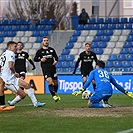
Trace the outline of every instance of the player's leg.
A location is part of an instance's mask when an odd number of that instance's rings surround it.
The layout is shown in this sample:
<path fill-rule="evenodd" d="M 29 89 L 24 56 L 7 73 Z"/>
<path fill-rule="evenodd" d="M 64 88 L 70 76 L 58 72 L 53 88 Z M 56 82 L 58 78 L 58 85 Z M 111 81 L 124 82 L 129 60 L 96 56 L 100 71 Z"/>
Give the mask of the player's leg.
<path fill-rule="evenodd" d="M 0 78 L 0 106 L 5 106 L 5 101 L 4 88 L 4 80 L 3 82 L 2 78 Z"/>
<path fill-rule="evenodd" d="M 19 86 L 26 89 L 27 93 L 31 100 L 35 108 L 36 107 L 41 107 L 45 105 L 47 103 L 42 103 L 38 102 L 38 101 L 31 87 L 30 88 L 30 84 L 25 81 L 21 79 L 19 79 L 18 84 Z M 18 94 L 19 94 L 19 93 L 18 92 Z"/>

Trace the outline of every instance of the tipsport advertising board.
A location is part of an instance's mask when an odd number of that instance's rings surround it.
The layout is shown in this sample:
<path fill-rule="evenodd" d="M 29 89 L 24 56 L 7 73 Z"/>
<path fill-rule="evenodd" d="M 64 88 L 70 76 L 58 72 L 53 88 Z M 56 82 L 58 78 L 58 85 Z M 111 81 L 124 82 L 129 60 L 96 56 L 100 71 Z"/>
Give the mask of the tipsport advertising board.
<path fill-rule="evenodd" d="M 75 91 L 79 91 L 83 86 L 82 79 L 81 75 L 75 75 L 77 76 L 69 75 L 70 76 L 63 75 L 59 75 L 58 78 L 59 87 L 58 89 L 58 93 L 62 94 L 66 94 L 64 93 L 68 94 L 71 93 Z M 129 75 L 114 75 L 113 77 L 116 79 L 117 83 L 121 85 L 123 87 L 124 87 L 125 90 L 132 91 L 133 93 L 133 76 Z M 47 82 L 45 80 L 45 93 L 47 94 L 51 93 L 49 91 Z M 112 84 L 113 92 L 114 93 L 122 93 L 118 90 L 117 90 Z M 87 88 L 91 91 L 94 92 L 92 84 L 90 84 L 91 85 Z"/>

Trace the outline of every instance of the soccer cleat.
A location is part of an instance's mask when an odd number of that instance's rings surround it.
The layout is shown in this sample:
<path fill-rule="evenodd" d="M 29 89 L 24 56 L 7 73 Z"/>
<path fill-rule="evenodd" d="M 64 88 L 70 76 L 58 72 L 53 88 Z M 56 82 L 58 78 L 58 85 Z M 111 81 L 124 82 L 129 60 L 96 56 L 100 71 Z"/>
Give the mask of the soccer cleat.
<path fill-rule="evenodd" d="M 37 103 L 34 107 L 41 107 L 46 105 L 46 103 L 42 103 L 38 102 Z"/>
<path fill-rule="evenodd" d="M 9 106 L 13 106 L 15 105 L 11 105 L 11 101 L 9 99 L 7 103 Z"/>
<path fill-rule="evenodd" d="M 56 94 L 53 98 L 55 102 L 59 101 L 60 99 L 61 98 L 57 95 L 56 97 Z"/>
<path fill-rule="evenodd" d="M 105 101 L 103 100 L 101 101 L 104 108 L 111 108 L 113 106 L 107 102 L 109 101 Z"/>
<path fill-rule="evenodd" d="M 0 111 L 9 111 L 14 109 L 16 107 L 14 106 L 2 106 L 4 107 L 0 106 Z"/>

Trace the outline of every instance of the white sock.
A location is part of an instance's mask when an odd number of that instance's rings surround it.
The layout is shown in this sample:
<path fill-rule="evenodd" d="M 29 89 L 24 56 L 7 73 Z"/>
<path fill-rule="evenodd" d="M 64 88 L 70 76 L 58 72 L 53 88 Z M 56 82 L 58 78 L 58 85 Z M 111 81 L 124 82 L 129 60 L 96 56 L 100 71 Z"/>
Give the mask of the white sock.
<path fill-rule="evenodd" d="M 27 93 L 31 100 L 34 106 L 37 104 L 37 100 L 32 89 L 33 88 L 28 88 L 30 89 L 26 89 Z"/>
<path fill-rule="evenodd" d="M 10 103 L 10 105 L 14 105 L 20 101 L 22 100 L 19 95 L 15 97 Z"/>

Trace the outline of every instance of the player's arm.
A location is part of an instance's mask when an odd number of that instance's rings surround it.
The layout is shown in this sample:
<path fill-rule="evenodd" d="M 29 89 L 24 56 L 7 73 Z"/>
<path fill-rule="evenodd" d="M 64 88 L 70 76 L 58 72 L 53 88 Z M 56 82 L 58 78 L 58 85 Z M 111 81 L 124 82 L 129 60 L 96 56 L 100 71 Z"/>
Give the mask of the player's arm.
<path fill-rule="evenodd" d="M 41 51 L 37 51 L 36 56 L 35 54 L 34 61 L 36 62 L 40 62 L 41 61 L 40 52 Z"/>
<path fill-rule="evenodd" d="M 78 66 L 80 61 L 80 56 L 76 62 L 75 67 L 73 73 L 74 75 L 76 72 L 76 70 Z"/>
<path fill-rule="evenodd" d="M 82 89 L 79 90 L 81 91 L 76 91 L 71 94 L 77 96 L 83 93 L 90 84 L 92 81 L 94 77 L 94 71 L 91 71 L 89 77 L 87 81 L 84 85 Z"/>
<path fill-rule="evenodd" d="M 53 54 L 54 61 L 52 65 L 56 65 L 58 61 L 58 57 L 55 50 L 52 51 L 54 51 Z"/>
<path fill-rule="evenodd" d="M 28 57 L 27 59 L 33 67 L 32 70 L 36 69 L 34 62 L 33 62 L 29 56 Z"/>
<path fill-rule="evenodd" d="M 111 75 L 111 82 L 118 90 L 127 95 L 128 95 L 128 96 L 133 98 L 133 93 L 131 92 L 129 92 L 126 90 L 116 82 L 116 81 Z"/>

